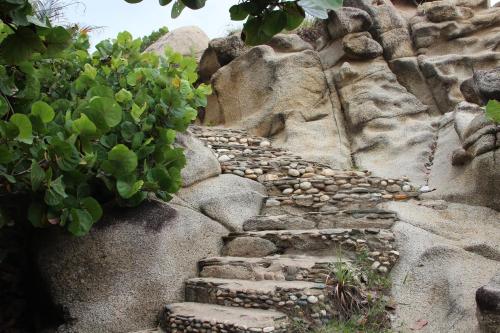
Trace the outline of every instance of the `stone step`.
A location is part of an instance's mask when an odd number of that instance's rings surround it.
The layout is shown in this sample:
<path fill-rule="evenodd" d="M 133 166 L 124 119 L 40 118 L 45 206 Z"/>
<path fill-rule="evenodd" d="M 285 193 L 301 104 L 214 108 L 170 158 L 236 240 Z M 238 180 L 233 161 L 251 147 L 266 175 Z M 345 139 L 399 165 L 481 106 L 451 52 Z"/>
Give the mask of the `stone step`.
<path fill-rule="evenodd" d="M 271 310 L 249 309 L 234 307 L 229 307 L 212 304 L 186 302 L 167 305 L 160 319 L 160 325 L 165 333 L 201 332 L 252 333 L 258 332 L 267 333 L 283 333 L 288 332 L 289 321 L 286 315 L 280 312 Z"/>
<path fill-rule="evenodd" d="M 232 307 L 248 309 L 276 310 L 291 316 L 307 319 L 313 318 L 317 322 L 326 322 L 332 318 L 333 308 L 330 302 L 330 298 L 326 296 L 327 289 L 325 284 L 302 281 L 255 281 L 231 279 L 207 278 L 194 278 L 186 281 L 186 301 L 193 302 L 214 304 Z"/>
<path fill-rule="evenodd" d="M 379 272 L 386 273 L 390 270 L 399 257 L 399 253 L 394 250 L 394 235 L 390 230 L 374 228 L 370 229 L 354 228 L 346 229 L 337 228 L 333 229 L 286 230 L 256 231 L 230 234 L 224 238 L 223 254 L 229 256 L 252 257 L 262 257 L 276 254 L 297 255 L 303 255 L 325 257 L 337 256 L 354 260 L 359 256 L 365 256 L 377 266 Z"/>
<path fill-rule="evenodd" d="M 378 209 L 358 209 L 354 210 L 350 210 L 331 212 L 311 212 L 297 215 L 287 214 L 273 216 L 265 215 L 254 217 L 244 222 L 243 227 L 245 231 L 283 230 L 318 229 L 343 228 L 379 228 L 390 229 L 393 225 L 397 217 L 396 213 L 388 210 Z"/>
<path fill-rule="evenodd" d="M 216 257 L 204 259 L 199 262 L 200 276 L 210 278 L 237 279 L 257 281 L 267 280 L 284 281 L 306 281 L 320 283 L 324 283 L 331 268 L 331 265 L 344 259 L 336 257 L 327 257 L 287 256 L 277 255 L 268 257 L 258 258 L 232 257 Z"/>

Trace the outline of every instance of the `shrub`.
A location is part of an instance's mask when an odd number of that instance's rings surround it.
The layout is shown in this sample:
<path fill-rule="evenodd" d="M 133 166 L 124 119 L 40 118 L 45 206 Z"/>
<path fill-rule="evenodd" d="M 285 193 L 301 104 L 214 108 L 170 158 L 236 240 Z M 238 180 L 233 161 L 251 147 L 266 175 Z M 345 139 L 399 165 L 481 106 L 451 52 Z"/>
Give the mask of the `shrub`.
<path fill-rule="evenodd" d="M 61 27 L 52 27 L 33 18 L 28 1 L 0 0 L 1 13 L 0 34 L 0 227 L 12 221 L 21 205 L 27 204 L 27 218 L 36 228 L 57 224 L 77 236 L 85 235 L 102 216 L 102 203 L 113 203 L 124 206 L 137 206 L 151 193 L 165 200 L 181 186 L 180 172 L 185 163 L 183 151 L 173 146 L 176 131 L 184 131 L 197 114 L 196 108 L 206 106 L 206 96 L 211 89 L 203 84 L 194 89 L 193 84 L 197 79 L 195 60 L 170 51 L 163 58 L 151 53 L 140 54 L 141 39 L 135 39 L 127 32 L 120 33 L 114 41 L 105 40 L 96 46 L 97 50 L 92 56 L 88 52 L 89 44 L 86 35 L 78 35 Z"/>
<path fill-rule="evenodd" d="M 142 38 L 141 52 L 145 50 L 151 45 L 157 41 L 163 36 L 169 32 L 168 28 L 167 27 L 163 27 L 158 30 L 153 32 L 149 35 Z"/>

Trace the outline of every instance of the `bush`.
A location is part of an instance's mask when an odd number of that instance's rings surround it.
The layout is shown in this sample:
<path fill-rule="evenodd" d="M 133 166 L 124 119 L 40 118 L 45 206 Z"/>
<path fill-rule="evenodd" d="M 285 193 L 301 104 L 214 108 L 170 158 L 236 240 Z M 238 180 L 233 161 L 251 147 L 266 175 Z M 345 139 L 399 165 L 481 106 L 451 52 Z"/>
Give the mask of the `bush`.
<path fill-rule="evenodd" d="M 167 27 L 163 27 L 158 30 L 153 32 L 149 35 L 142 38 L 141 52 L 145 50 L 151 45 L 153 44 L 170 31 L 168 29 Z"/>
<path fill-rule="evenodd" d="M 1 13 L 0 34 L 0 198 L 0 226 L 11 223 L 22 204 L 28 204 L 27 218 L 36 228 L 57 224 L 77 236 L 85 235 L 102 216 L 102 204 L 110 202 L 124 206 L 137 206 L 151 193 L 167 201 L 181 186 L 180 172 L 185 163 L 183 151 L 173 146 L 176 131 L 184 131 L 197 114 L 196 108 L 206 106 L 206 97 L 211 88 L 204 85 L 194 88 L 193 84 L 197 79 L 195 60 L 170 51 L 163 57 L 148 53 L 140 54 L 142 39 L 135 39 L 127 32 L 120 33 L 114 41 L 103 41 L 96 46 L 97 50 L 92 56 L 88 52 L 89 44 L 86 35 L 77 35 L 61 27 L 53 27 L 35 20 L 27 9 L 28 1 L 0 0 Z"/>

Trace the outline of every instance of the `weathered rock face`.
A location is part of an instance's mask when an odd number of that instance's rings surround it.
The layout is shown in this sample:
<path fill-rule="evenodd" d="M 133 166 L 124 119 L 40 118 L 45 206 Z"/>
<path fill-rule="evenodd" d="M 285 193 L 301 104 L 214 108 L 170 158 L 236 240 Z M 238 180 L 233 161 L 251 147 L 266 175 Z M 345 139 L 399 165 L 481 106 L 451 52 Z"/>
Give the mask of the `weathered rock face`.
<path fill-rule="evenodd" d="M 217 176 L 221 173 L 221 170 L 219 162 L 211 150 L 207 148 L 189 132 L 185 134 L 181 133 L 177 133 L 176 145 L 183 148 L 186 158 L 186 167 L 180 172 L 183 180 L 183 187 L 187 187 L 206 179 Z"/>
<path fill-rule="evenodd" d="M 348 0 L 343 2 L 345 6 L 359 8 L 369 14 L 373 22 L 370 31 L 380 43 L 384 50 L 384 57 L 388 60 L 412 56 L 414 55 L 412 43 L 406 20 L 393 4 L 390 0 L 381 0 L 377 1 L 365 0 Z"/>
<path fill-rule="evenodd" d="M 342 41 L 344 51 L 347 57 L 351 59 L 369 59 L 376 58 L 382 54 L 383 50 L 379 43 L 372 39 L 371 35 L 367 32 L 360 32 L 346 35 Z"/>
<path fill-rule="evenodd" d="M 189 26 L 187 27 L 182 27 L 169 32 L 147 48 L 145 52 L 152 52 L 163 55 L 165 49 L 169 47 L 185 56 L 194 56 L 198 61 L 201 57 L 203 52 L 208 47 L 209 39 L 207 35 L 199 28 L 195 26 Z"/>
<path fill-rule="evenodd" d="M 345 0 L 343 8 L 329 13 L 326 35 L 316 44 L 317 53 L 300 47 L 257 47 L 237 57 L 217 71 L 213 77 L 215 94 L 211 98 L 207 112 L 206 123 L 251 129 L 253 133 L 271 138 L 275 143 L 307 158 L 329 163 L 334 167 L 349 165 L 352 160 L 357 167 L 369 169 L 379 176 L 407 176 L 420 184 L 454 184 L 449 180 L 437 181 L 443 174 L 463 176 L 467 190 L 461 189 L 462 194 L 449 192 L 449 198 L 496 207 L 494 203 L 484 201 L 492 190 L 485 190 L 482 179 L 497 188 L 495 168 L 493 134 L 486 136 L 478 134 L 480 141 L 470 145 L 460 135 L 457 127 L 465 129 L 471 120 L 459 112 L 448 115 L 464 99 L 481 105 L 498 96 L 498 68 L 500 64 L 500 14 L 498 7 L 489 8 L 486 0 L 429 1 L 415 7 L 410 1 L 357 1 Z M 473 193 L 480 190 L 486 193 L 473 199 Z M 478 170 L 487 168 L 487 176 L 480 176 Z M 474 178 L 475 186 L 468 186 Z M 443 145 L 450 140 L 449 148 Z M 439 155 L 446 150 L 446 157 Z"/>
<path fill-rule="evenodd" d="M 486 8 L 486 1 L 434 1 L 427 2 L 418 8 L 417 15 L 410 19 L 410 25 L 420 67 L 430 87 L 436 101 L 442 113 L 451 112 L 457 103 L 464 99 L 464 92 L 460 90 L 461 84 L 476 72 L 482 70 L 488 70 L 500 66 L 500 13 L 499 8 Z M 466 88 L 465 95 L 470 95 Z M 474 101 L 470 97 L 468 101 Z"/>
<path fill-rule="evenodd" d="M 465 80 L 460 87 L 462 94 L 468 102 L 474 103 L 480 105 L 484 105 L 490 100 L 500 100 L 500 67 L 490 70 L 481 70 L 474 72 L 472 78 Z"/>
<path fill-rule="evenodd" d="M 166 302 L 183 300 L 183 284 L 185 279 L 197 276 L 196 262 L 204 257 L 218 255 L 222 245 L 221 238 L 228 232 L 222 225 L 191 209 L 175 205 L 153 202 L 145 204 L 137 209 L 114 211 L 86 236 L 81 238 L 76 238 L 67 234 L 48 232 L 41 236 L 37 250 L 38 264 L 55 303 L 63 308 L 69 320 L 69 324 L 60 328 L 58 332 L 127 332 L 154 326 L 160 311 Z"/>
<path fill-rule="evenodd" d="M 247 51 L 248 47 L 243 42 L 239 35 L 232 35 L 225 38 L 217 38 L 210 41 L 207 48 L 204 52 L 201 58 L 199 68 L 200 79 L 205 82 L 208 82 L 212 76 L 219 68 L 228 64 L 233 60 Z"/>
<path fill-rule="evenodd" d="M 476 293 L 476 301 L 478 308 L 478 319 L 481 327 L 484 332 L 495 332 L 500 326 L 500 270 L 488 284 L 478 289 Z"/>
<path fill-rule="evenodd" d="M 317 160 L 340 167 L 349 166 L 348 142 L 345 136 L 343 122 L 340 110 L 330 98 L 330 93 L 318 54 L 311 50 L 288 53 L 278 53 L 268 46 L 260 46 L 252 49 L 226 66 L 217 71 L 212 80 L 216 102 L 208 105 L 205 122 L 249 129 L 256 135 L 272 137 L 277 145 L 288 149 L 310 159 Z"/>
<path fill-rule="evenodd" d="M 376 62 L 344 63 L 338 68 L 333 69 L 335 84 L 338 90 L 352 142 L 351 147 L 356 164 L 370 170 L 377 170 L 377 174 L 382 176 L 390 174 L 405 175 L 418 182 L 423 181 L 424 175 L 421 170 L 428 159 L 429 152 L 428 148 L 434 135 L 427 112 L 427 107 L 398 83 L 396 77 L 390 70 L 386 62 L 381 60 Z"/>
<path fill-rule="evenodd" d="M 230 175 L 219 176 L 222 167 L 213 152 L 190 133 L 177 135 L 176 145 L 184 148 L 187 159 L 187 166 L 182 172 L 184 187 L 169 204 L 157 201 L 147 202 L 135 209 L 118 209 L 106 212 L 106 218 L 99 222 L 87 237 L 77 238 L 53 229 L 42 234 L 36 245 L 37 263 L 55 303 L 64 310 L 67 322 L 58 332 L 129 332 L 156 325 L 159 314 L 166 302 L 174 302 L 184 300 L 184 280 L 197 276 L 197 261 L 205 257 L 219 255 L 222 248 L 222 237 L 233 231 L 241 231 L 245 219 L 259 214 L 263 203 L 265 190 L 262 185 L 251 180 Z"/>
<path fill-rule="evenodd" d="M 499 213 L 488 208 L 457 204 L 441 207 L 425 201 L 416 203 L 391 203 L 384 207 L 396 211 L 401 221 L 393 227 L 400 252 L 400 260 L 391 273 L 393 281 L 392 294 L 398 305 L 394 325 L 403 331 L 413 331 L 419 322 L 426 321 L 422 332 L 481 332 L 476 315 L 476 306 L 475 295 L 478 288 L 488 283 L 500 268 L 498 246 L 499 242 L 498 225 Z"/>
<path fill-rule="evenodd" d="M 500 210 L 500 183 L 499 134 L 500 128 L 486 118 L 483 109 L 476 105 L 465 102 L 460 102 L 453 112 L 446 115 L 440 125 L 439 136 L 434 157 L 434 163 L 428 184 L 437 190 L 427 196 L 452 200 L 491 207 Z"/>
<path fill-rule="evenodd" d="M 188 188 L 183 189 L 178 193 L 178 197 L 185 201 L 188 205 L 200 211 L 211 218 L 220 222 L 228 229 L 232 231 L 241 231 L 243 223 L 246 219 L 259 214 L 263 204 L 266 192 L 264 186 L 254 181 L 233 175 L 220 175 L 222 176 L 208 179 Z"/>

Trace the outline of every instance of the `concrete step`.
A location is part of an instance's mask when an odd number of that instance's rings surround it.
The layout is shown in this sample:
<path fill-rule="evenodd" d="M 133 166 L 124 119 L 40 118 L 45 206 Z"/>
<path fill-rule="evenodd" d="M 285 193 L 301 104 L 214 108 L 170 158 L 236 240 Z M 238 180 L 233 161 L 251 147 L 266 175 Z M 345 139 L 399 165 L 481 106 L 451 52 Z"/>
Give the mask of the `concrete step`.
<path fill-rule="evenodd" d="M 319 229 L 344 228 L 379 228 L 390 229 L 393 225 L 397 217 L 396 213 L 386 210 L 374 208 L 375 209 L 359 209 L 331 212 L 311 212 L 303 214 L 261 215 L 252 218 L 244 222 L 243 229 L 247 231 L 284 230 Z"/>
<path fill-rule="evenodd" d="M 325 284 L 302 281 L 255 281 L 231 279 L 209 278 L 194 278 L 186 281 L 186 301 L 193 302 L 214 304 L 245 309 L 277 310 L 290 316 L 299 317 L 306 319 L 313 318 L 317 321 L 326 322 L 332 318 L 333 308 L 330 302 Z"/>
<path fill-rule="evenodd" d="M 321 257 L 295 256 L 276 255 L 262 258 L 230 257 L 216 257 L 204 259 L 199 262 L 200 272 L 200 277 L 231 279 L 238 279 L 256 281 L 270 280 L 279 281 L 306 281 L 320 283 L 324 283 L 330 270 L 330 265 L 343 259 L 336 257 Z"/>
<path fill-rule="evenodd" d="M 333 229 L 284 230 L 256 231 L 230 234 L 224 238 L 223 254 L 227 256 L 256 257 L 262 257 L 275 254 L 296 255 L 303 255 L 321 257 L 329 257 L 336 256 L 353 260 L 360 256 L 367 256 L 369 261 L 377 262 L 380 273 L 387 273 L 398 259 L 399 253 L 394 250 L 394 236 L 391 231 L 384 229 L 344 229 L 337 228 Z"/>
<path fill-rule="evenodd" d="M 217 332 L 240 333 L 253 333 L 257 332 L 268 333 L 283 333 L 288 332 L 289 321 L 286 315 L 280 312 L 271 310 L 249 309 L 216 305 L 212 304 L 194 303 L 187 302 L 167 305 L 164 312 L 161 317 L 160 322 L 161 328 L 167 333 L 196 332 Z"/>

